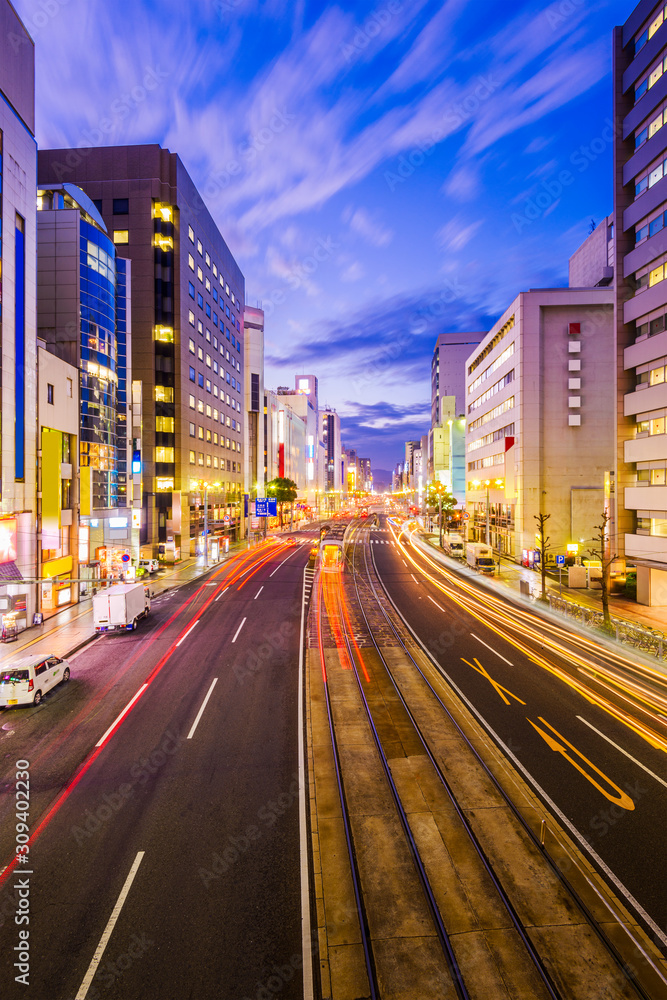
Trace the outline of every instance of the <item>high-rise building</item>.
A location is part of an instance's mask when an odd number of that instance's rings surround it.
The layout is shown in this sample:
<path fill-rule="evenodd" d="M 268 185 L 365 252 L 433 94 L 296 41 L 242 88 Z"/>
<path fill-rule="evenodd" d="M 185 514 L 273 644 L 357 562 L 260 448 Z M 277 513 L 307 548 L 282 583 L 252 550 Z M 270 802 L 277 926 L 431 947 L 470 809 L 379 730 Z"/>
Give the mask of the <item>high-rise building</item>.
<path fill-rule="evenodd" d="M 244 451 L 244 479 L 250 500 L 264 495 L 265 475 L 265 426 L 263 401 L 264 397 L 264 313 L 262 309 L 246 306 L 244 317 L 245 362 L 244 381 L 247 440 Z"/>
<path fill-rule="evenodd" d="M 447 396 L 455 396 L 455 408 L 458 413 L 463 413 L 465 404 L 465 367 L 466 359 L 486 335 L 486 332 L 468 332 L 464 333 L 445 333 L 438 336 L 434 349 L 431 366 L 431 428 L 441 423 L 441 398 Z"/>
<path fill-rule="evenodd" d="M 132 261 L 132 368 L 134 379 L 142 382 L 142 441 L 135 458 L 142 468 L 141 540 L 144 553 L 170 560 L 195 553 L 201 546 L 204 496 L 209 508 L 208 523 L 214 534 L 222 531 L 222 517 L 230 517 L 224 532 L 233 536 L 242 530 L 244 396 L 243 391 L 243 314 L 245 294 L 244 277 L 178 155 L 156 145 L 40 150 L 38 160 L 39 185 L 65 182 L 79 185 L 93 202 L 104 221 L 118 254 Z"/>
<path fill-rule="evenodd" d="M 341 426 L 339 413 L 327 407 L 320 411 L 321 437 L 324 452 L 323 461 L 323 488 L 325 496 L 326 510 L 336 510 L 339 505 L 342 488 L 341 463 L 342 452 L 341 445 Z"/>
<path fill-rule="evenodd" d="M 549 533 L 553 553 L 565 553 L 566 544 L 578 545 L 580 554 L 586 555 L 591 547 L 607 501 L 615 447 L 615 418 L 613 334 L 613 291 L 611 287 L 534 290 L 518 295 L 466 362 L 466 433 L 467 499 L 470 538 L 489 542 L 499 551 L 532 566 L 537 546 L 535 514 L 550 514 Z"/>
<path fill-rule="evenodd" d="M 616 300 L 615 304 L 617 411 L 616 477 L 611 542 L 617 553 L 637 566 L 637 601 L 650 605 L 667 605 L 667 119 L 667 22 L 664 3 L 642 1 L 637 5 L 624 25 L 614 30 L 614 191 Z"/>
<path fill-rule="evenodd" d="M 35 217 L 36 149 L 34 134 L 34 44 L 10 3 L 0 0 L 0 371 L 1 455 L 0 501 L 0 613 L 3 617 L 14 614 L 20 625 L 32 624 L 32 615 L 37 608 L 36 574 L 37 570 L 36 530 L 37 504 L 37 352 L 36 329 L 36 221 Z"/>
<path fill-rule="evenodd" d="M 38 335 L 48 351 L 77 370 L 76 396 L 80 402 L 80 425 L 74 442 L 79 453 L 60 459 L 79 473 L 78 507 L 82 534 L 78 545 L 54 545 L 53 533 L 42 539 L 42 552 L 65 549 L 70 562 L 78 550 L 82 565 L 73 575 L 85 578 L 116 576 L 125 569 L 121 556 L 132 552 L 132 484 L 127 480 L 131 446 L 128 429 L 131 425 L 127 387 L 132 375 L 128 369 L 131 334 L 128 321 L 130 282 L 130 261 L 119 258 L 101 217 L 87 195 L 74 184 L 65 183 L 38 189 Z M 61 531 L 69 532 L 70 519 Z M 42 443 L 42 462 L 46 459 Z"/>

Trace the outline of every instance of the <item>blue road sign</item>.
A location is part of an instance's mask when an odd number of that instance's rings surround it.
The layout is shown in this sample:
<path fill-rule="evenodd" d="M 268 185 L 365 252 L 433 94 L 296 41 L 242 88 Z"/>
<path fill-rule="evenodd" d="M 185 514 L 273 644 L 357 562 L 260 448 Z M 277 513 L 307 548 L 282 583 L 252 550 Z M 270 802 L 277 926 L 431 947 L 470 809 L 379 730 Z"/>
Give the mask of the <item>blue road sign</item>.
<path fill-rule="evenodd" d="M 268 516 L 268 498 L 257 498 L 255 502 L 255 516 Z"/>
<path fill-rule="evenodd" d="M 565 562 L 565 556 L 561 554 L 556 556 L 556 565 L 559 566 L 564 566 Z"/>
<path fill-rule="evenodd" d="M 268 497 L 268 512 L 269 516 L 277 516 L 277 499 L 274 497 Z"/>

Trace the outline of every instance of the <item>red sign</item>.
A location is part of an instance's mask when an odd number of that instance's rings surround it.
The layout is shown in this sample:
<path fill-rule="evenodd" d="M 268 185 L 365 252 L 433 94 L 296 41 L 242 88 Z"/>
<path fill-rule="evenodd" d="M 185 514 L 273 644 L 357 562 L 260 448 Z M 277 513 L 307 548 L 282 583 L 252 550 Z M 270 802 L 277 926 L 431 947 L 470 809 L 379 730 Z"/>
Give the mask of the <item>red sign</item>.
<path fill-rule="evenodd" d="M 16 518 L 4 518 L 0 520 L 0 565 L 17 559 Z"/>
<path fill-rule="evenodd" d="M 581 329 L 581 323 L 569 323 L 569 335 L 580 335 Z"/>

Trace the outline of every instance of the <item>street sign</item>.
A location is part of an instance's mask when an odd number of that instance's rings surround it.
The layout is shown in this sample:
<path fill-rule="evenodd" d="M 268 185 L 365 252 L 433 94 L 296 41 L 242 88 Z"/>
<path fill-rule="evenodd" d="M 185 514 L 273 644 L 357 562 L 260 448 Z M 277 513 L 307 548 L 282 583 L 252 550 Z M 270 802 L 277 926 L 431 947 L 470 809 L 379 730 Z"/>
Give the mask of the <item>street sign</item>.
<path fill-rule="evenodd" d="M 277 516 L 277 499 L 274 497 L 268 497 L 268 516 Z"/>
<path fill-rule="evenodd" d="M 462 517 L 464 520 L 468 520 L 470 517 L 470 513 L 468 512 L 464 512 L 462 513 Z"/>
<path fill-rule="evenodd" d="M 229 523 L 231 519 L 229 515 L 225 515 L 223 519 L 225 523 Z"/>
<path fill-rule="evenodd" d="M 257 498 L 255 501 L 255 512 L 256 516 L 268 516 L 268 498 Z"/>
<path fill-rule="evenodd" d="M 565 556 L 561 554 L 556 556 L 556 565 L 559 566 L 563 566 L 565 563 Z"/>
<path fill-rule="evenodd" d="M 125 563 L 129 562 L 131 557 L 128 553 L 123 553 L 121 557 L 121 561 Z"/>
<path fill-rule="evenodd" d="M 537 550 L 534 550 L 533 560 L 534 564 L 539 564 L 541 559 L 541 555 L 540 550 L 535 549 Z"/>

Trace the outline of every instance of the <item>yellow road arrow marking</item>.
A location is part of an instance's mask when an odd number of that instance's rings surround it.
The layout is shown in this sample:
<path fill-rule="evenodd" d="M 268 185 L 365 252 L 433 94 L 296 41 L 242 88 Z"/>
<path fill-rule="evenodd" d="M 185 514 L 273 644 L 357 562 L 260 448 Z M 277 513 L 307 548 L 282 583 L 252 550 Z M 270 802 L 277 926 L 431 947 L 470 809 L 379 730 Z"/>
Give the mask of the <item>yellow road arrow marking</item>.
<path fill-rule="evenodd" d="M 545 741 L 552 750 L 561 754 L 573 766 L 610 801 L 629 811 L 633 811 L 635 807 L 633 800 L 612 781 L 595 765 L 570 743 L 542 717 L 538 717 L 540 722 L 547 726 L 566 746 L 562 745 L 528 718 L 529 722 Z M 603 787 L 583 768 L 569 754 L 566 747 L 568 747 L 603 779 L 618 794 L 612 795 Z"/>
<path fill-rule="evenodd" d="M 470 666 L 488 680 L 506 704 L 509 705 L 510 703 L 507 697 L 505 697 L 505 693 L 518 702 L 523 705 L 527 704 L 510 691 L 492 678 L 486 669 L 482 666 L 477 658 L 474 658 L 474 664 L 463 658 L 461 658 L 463 662 Z"/>

